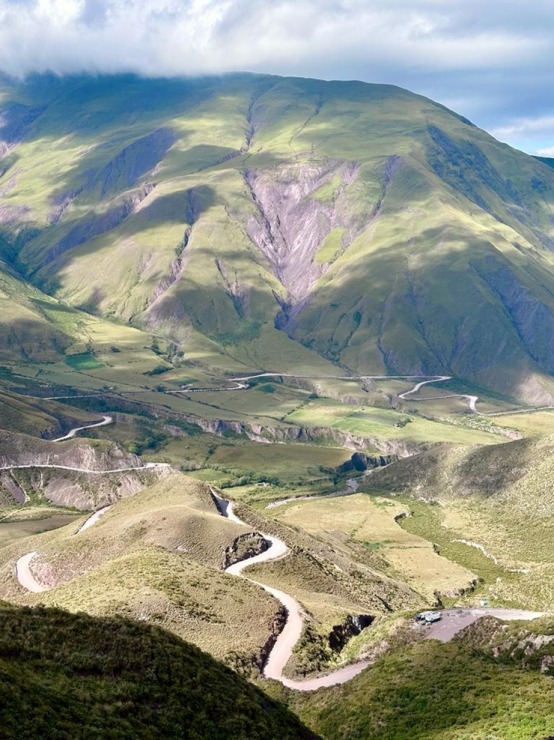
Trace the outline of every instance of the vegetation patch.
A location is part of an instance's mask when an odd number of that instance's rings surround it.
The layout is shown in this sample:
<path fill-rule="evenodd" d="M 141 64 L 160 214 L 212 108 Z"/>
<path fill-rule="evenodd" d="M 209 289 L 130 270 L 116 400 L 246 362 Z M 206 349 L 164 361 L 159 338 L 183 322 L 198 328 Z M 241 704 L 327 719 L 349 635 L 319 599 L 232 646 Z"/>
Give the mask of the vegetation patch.
<path fill-rule="evenodd" d="M 98 737 L 131 738 L 250 738 L 264 740 L 270 737 L 308 740 L 317 738 L 289 710 L 197 648 L 158 628 L 117 617 L 99 619 L 82 614 L 72 615 L 57 609 L 19 609 L 3 606 L 0 610 L 0 688 L 3 698 L 0 709 L 1 735 L 8 740 L 25 737 L 56 738 Z"/>
<path fill-rule="evenodd" d="M 73 369 L 79 371 L 85 371 L 99 369 L 105 367 L 105 364 L 101 362 L 90 352 L 71 355 L 66 355 L 64 362 Z"/>
<path fill-rule="evenodd" d="M 497 661 L 460 641 L 444 644 L 433 641 L 424 641 L 391 652 L 348 684 L 309 695 L 294 695 L 292 705 L 304 720 L 329 740 L 354 740 L 358 738 L 369 738 L 377 740 L 469 740 L 496 738 L 504 740 L 541 739 L 550 736 L 554 720 L 554 680 L 548 676 L 522 669 L 513 661 Z"/>

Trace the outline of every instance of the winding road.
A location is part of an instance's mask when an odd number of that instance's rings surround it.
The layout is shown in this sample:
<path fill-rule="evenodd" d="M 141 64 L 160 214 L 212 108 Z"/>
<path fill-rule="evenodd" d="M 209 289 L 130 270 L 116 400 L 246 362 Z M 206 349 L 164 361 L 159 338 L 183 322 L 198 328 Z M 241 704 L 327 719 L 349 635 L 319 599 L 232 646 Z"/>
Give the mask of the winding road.
<path fill-rule="evenodd" d="M 298 681 L 289 679 L 283 675 L 283 671 L 292 654 L 294 648 L 301 636 L 303 624 L 303 612 L 301 606 L 291 595 L 244 575 L 243 570 L 252 565 L 280 559 L 287 556 L 289 549 L 283 540 L 265 533 L 258 532 L 269 544 L 268 549 L 261 553 L 238 562 L 226 568 L 226 572 L 232 575 L 245 578 L 273 596 L 285 607 L 287 614 L 286 622 L 271 651 L 263 670 L 264 677 L 276 680 L 288 688 L 300 691 L 313 691 L 320 688 L 343 684 L 355 677 L 371 664 L 370 661 L 359 661 L 320 677 Z M 426 627 L 425 639 L 436 639 L 443 642 L 448 642 L 465 627 L 485 616 L 492 616 L 505 621 L 520 620 L 528 621 L 544 616 L 546 612 L 501 608 L 460 608 L 441 610 L 442 620 Z M 212 495 L 221 514 L 230 520 L 245 526 L 249 526 L 234 513 L 233 504 L 219 496 L 210 485 Z"/>
<path fill-rule="evenodd" d="M 48 590 L 49 589 L 36 581 L 30 569 L 30 563 L 38 553 L 35 550 L 20 557 L 16 563 L 16 576 L 19 583 L 23 588 L 30 592 L 37 593 Z"/>
<path fill-rule="evenodd" d="M 242 572 L 249 566 L 286 557 L 290 553 L 285 541 L 271 535 L 259 532 L 269 545 L 268 549 L 257 555 L 247 558 L 228 567 L 225 572 L 236 577 L 244 578 L 264 590 L 278 600 L 285 608 L 287 615 L 284 627 L 273 645 L 263 670 L 263 675 L 267 678 L 277 680 L 285 686 L 298 691 L 313 691 L 321 688 L 346 683 L 370 665 L 370 661 L 360 661 L 320 677 L 297 681 L 284 677 L 283 672 L 301 635 L 304 621 L 302 607 L 291 595 L 248 577 Z M 502 619 L 533 619 L 545 613 L 506 609 L 459 609 L 442 611 L 443 619 L 429 627 L 426 637 L 446 642 L 467 625 L 486 615 L 496 616 Z M 31 571 L 31 563 L 38 553 L 33 551 L 18 558 L 15 566 L 17 581 L 27 591 L 35 593 L 46 591 L 47 587 L 37 582 Z M 3 466 L 0 470 L 37 467 L 52 468 L 95 474 L 135 471 L 169 466 L 163 463 L 147 463 L 140 467 L 131 467 L 100 471 L 51 464 Z M 245 390 L 249 388 L 249 381 L 260 377 L 282 377 L 316 379 L 312 377 L 279 373 L 262 373 L 228 380 L 236 385 L 227 388 L 213 389 L 183 389 L 174 393 L 213 391 Z M 234 512 L 232 503 L 220 497 L 210 485 L 211 492 L 220 513 L 231 521 L 249 527 Z M 413 387 L 397 396 L 403 400 L 418 393 L 424 385 L 451 380 L 451 376 L 434 376 L 416 382 Z M 104 416 L 102 421 L 76 427 L 67 434 L 52 441 L 59 442 L 74 438 L 79 431 L 111 424 L 114 419 L 110 416 Z M 104 506 L 89 516 L 75 534 L 79 534 L 95 524 L 112 506 Z M 343 378 L 328 376 L 334 379 L 354 380 L 371 379 L 397 379 L 416 380 L 418 376 L 347 376 Z M 479 397 L 466 394 L 451 394 L 440 398 L 460 397 L 466 399 L 472 412 L 481 415 L 475 407 Z M 348 495 L 358 489 L 358 480 L 349 479 L 344 490 L 329 495 L 334 496 Z M 268 508 L 291 502 L 315 497 L 306 496 L 280 500 L 269 504 Z M 415 401 L 432 400 L 432 398 L 409 399 Z"/>
<path fill-rule="evenodd" d="M 35 468 L 49 468 L 73 471 L 96 475 L 122 472 L 137 471 L 162 467 L 171 467 L 165 463 L 147 463 L 139 467 L 127 467 L 98 471 L 82 468 L 51 464 L 12 465 L 0 467 L 0 470 Z M 21 556 L 16 563 L 16 576 L 19 583 L 22 587 L 31 592 L 36 593 L 46 591 L 47 587 L 37 582 L 32 573 L 30 566 L 32 561 L 38 553 L 34 551 Z M 67 434 L 51 441 L 58 442 L 74 438 L 77 433 L 87 429 L 111 424 L 114 419 L 110 416 L 103 416 L 102 421 L 74 428 Z M 110 509 L 112 505 L 107 505 L 92 513 L 81 526 L 76 533 L 77 535 L 92 526 Z"/>
<path fill-rule="evenodd" d="M 51 440 L 54 442 L 59 442 L 71 439 L 75 437 L 79 431 L 108 425 L 113 423 L 113 417 L 104 414 L 102 421 L 88 424 L 71 429 L 67 434 L 61 437 Z"/>
<path fill-rule="evenodd" d="M 92 475 L 102 475 L 114 473 L 148 470 L 159 468 L 167 468 L 171 467 L 169 463 L 162 463 L 148 462 L 138 466 L 130 466 L 110 469 L 98 470 L 92 470 L 88 468 L 60 465 L 52 463 L 18 464 L 13 464 L 0 466 L 0 471 L 5 470 L 11 470 L 35 468 L 43 468 L 64 470 L 84 473 Z M 104 415 L 102 421 L 92 423 L 74 428 L 64 436 L 51 440 L 53 442 L 62 442 L 74 438 L 78 432 L 88 429 L 109 425 L 113 422 L 113 417 Z"/>
<path fill-rule="evenodd" d="M 369 665 L 369 661 L 362 661 L 345 667 L 324 676 L 298 681 L 286 678 L 283 671 L 292 654 L 294 647 L 301 636 L 304 621 L 300 604 L 290 595 L 247 576 L 243 574 L 243 570 L 252 565 L 280 559 L 287 556 L 289 549 L 283 540 L 260 531 L 261 536 L 269 543 L 269 548 L 263 552 L 229 566 L 226 570 L 228 574 L 244 578 L 268 592 L 284 606 L 287 612 L 287 617 L 285 625 L 275 642 L 263 670 L 263 676 L 278 681 L 289 688 L 300 691 L 313 691 L 320 688 L 345 683 L 357 675 Z M 232 503 L 222 498 L 210 487 L 215 501 L 221 514 L 234 522 L 247 526 L 234 512 Z"/>
<path fill-rule="evenodd" d="M 406 380 L 417 381 L 411 389 L 398 394 L 398 398 L 406 401 L 408 396 L 413 396 L 425 385 L 451 380 L 452 376 L 439 375 L 433 376 L 409 375 L 353 375 L 347 376 L 325 375 L 306 375 L 278 372 L 264 372 L 255 374 L 230 378 L 225 381 L 233 385 L 214 387 L 201 387 L 183 386 L 179 389 L 164 391 L 168 394 L 185 395 L 192 393 L 205 393 L 239 391 L 245 391 L 250 389 L 250 381 L 262 378 L 287 378 L 305 380 Z M 442 394 L 444 395 L 422 398 L 410 398 L 414 402 L 424 402 L 434 400 L 443 400 L 449 398 L 461 398 L 467 400 L 470 411 L 478 416 L 489 417 L 554 410 L 554 406 L 549 405 L 504 411 L 486 413 L 480 412 L 477 408 L 479 396 L 468 394 Z M 44 400 L 65 400 L 94 397 L 102 398 L 102 392 L 77 395 L 46 396 Z M 99 423 L 80 427 L 55 441 L 61 441 L 73 437 L 78 431 L 96 426 L 102 426 L 111 422 L 104 421 Z M 121 391 L 125 395 L 131 395 L 151 393 L 152 389 Z"/>
<path fill-rule="evenodd" d="M 249 389 L 249 381 L 261 378 L 282 377 L 309 380 L 323 380 L 327 379 L 336 380 L 416 380 L 417 381 L 412 388 L 398 395 L 399 399 L 406 400 L 408 396 L 417 394 L 422 387 L 428 384 L 450 381 L 452 376 L 439 375 L 435 376 L 397 375 L 371 375 L 349 376 L 312 376 L 273 372 L 266 372 L 252 375 L 230 378 L 229 382 L 236 383 L 233 387 L 219 388 L 190 388 L 177 391 L 169 391 L 173 393 L 181 393 L 217 391 L 245 390 Z M 474 395 L 466 394 L 449 394 L 440 396 L 410 400 L 419 402 L 449 398 L 461 398 L 467 400 L 470 410 L 477 415 L 484 416 L 476 407 L 479 397 Z M 496 414 L 488 414 L 485 416 L 494 416 L 513 412 L 500 412 Z M 540 407 L 544 409 L 553 407 Z M 417 380 L 421 377 L 425 379 Z"/>
<path fill-rule="evenodd" d="M 278 636 L 270 652 L 263 670 L 264 677 L 278 681 L 288 688 L 298 691 L 311 691 L 348 682 L 370 665 L 370 660 L 359 661 L 325 675 L 300 681 L 287 678 L 283 674 L 285 667 L 292 655 L 294 648 L 301 636 L 304 621 L 302 607 L 291 595 L 244 575 L 243 570 L 252 565 L 284 558 L 288 555 L 289 549 L 284 541 L 274 536 L 262 532 L 258 533 L 269 543 L 268 550 L 233 564 L 226 569 L 227 573 L 234 576 L 244 578 L 264 590 L 275 598 L 284 606 L 287 615 L 284 627 Z M 532 620 L 546 613 L 512 609 L 484 609 L 453 609 L 441 611 L 442 620 L 427 628 L 426 638 L 448 642 L 461 630 L 481 617 L 489 615 L 505 620 Z M 15 566 L 17 580 L 24 589 L 32 593 L 41 593 L 49 588 L 38 582 L 31 571 L 31 563 L 37 555 L 37 551 L 32 551 L 19 557 Z M 219 496 L 210 485 L 212 496 L 221 515 L 238 524 L 249 526 L 234 513 L 233 504 Z M 75 534 L 79 534 L 95 524 L 112 506 L 106 506 L 90 515 Z"/>

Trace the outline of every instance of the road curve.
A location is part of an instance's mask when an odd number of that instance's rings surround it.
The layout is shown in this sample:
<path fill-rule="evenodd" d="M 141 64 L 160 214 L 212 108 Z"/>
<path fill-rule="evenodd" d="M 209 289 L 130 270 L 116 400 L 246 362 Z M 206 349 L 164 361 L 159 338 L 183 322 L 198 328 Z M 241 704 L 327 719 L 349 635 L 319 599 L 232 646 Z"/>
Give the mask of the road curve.
<path fill-rule="evenodd" d="M 0 471 L 5 470 L 10 470 L 34 468 L 47 468 L 71 471 L 85 473 L 93 475 L 103 475 L 113 473 L 127 472 L 158 468 L 167 468 L 171 465 L 167 463 L 161 463 L 147 462 L 140 466 L 115 468 L 116 469 L 96 470 L 91 470 L 87 468 L 60 465 L 47 463 L 35 464 L 24 464 L 20 465 L 16 464 L 4 466 L 0 466 Z M 78 432 L 86 429 L 103 426 L 113 423 L 113 417 L 104 414 L 102 421 L 89 424 L 73 428 L 64 436 L 51 440 L 53 442 L 61 442 L 75 437 Z"/>
<path fill-rule="evenodd" d="M 376 380 L 397 379 L 416 380 L 422 377 L 427 379 L 417 381 L 412 388 L 398 395 L 398 398 L 405 400 L 410 396 L 417 394 L 422 387 L 428 384 L 432 384 L 451 380 L 452 376 L 439 375 L 435 376 L 399 375 L 388 375 L 332 376 L 306 376 L 283 373 L 266 372 L 254 375 L 238 377 L 229 379 L 230 381 L 238 383 L 243 390 L 248 388 L 248 381 L 265 377 L 283 377 L 314 380 L 321 379 L 350 380 Z M 451 394 L 437 397 L 438 398 L 462 398 L 468 401 L 469 408 L 474 413 L 478 415 L 483 416 L 476 408 L 476 404 L 479 400 L 478 396 L 466 394 Z M 424 398 L 422 399 L 409 399 L 417 402 L 421 402 L 433 399 L 429 398 Z"/>
<path fill-rule="evenodd" d="M 30 569 L 30 564 L 37 554 L 37 550 L 22 555 L 16 562 L 16 576 L 19 584 L 29 592 L 38 593 L 43 592 L 50 589 L 36 581 Z M 108 510 L 112 508 L 112 505 L 107 505 L 98 510 L 88 517 L 75 534 L 79 534 L 95 524 Z"/>
<path fill-rule="evenodd" d="M 21 556 L 16 563 L 16 574 L 19 584 L 28 591 L 35 593 L 46 591 L 47 587 L 44 586 L 36 581 L 31 571 L 30 566 L 31 562 L 38 553 L 34 551 Z"/>
<path fill-rule="evenodd" d="M 399 394 L 399 398 L 405 400 L 409 396 L 415 395 L 424 385 L 451 380 L 452 376 L 392 375 L 357 375 L 347 376 L 325 375 L 303 375 L 279 372 L 264 372 L 255 374 L 225 379 L 230 385 L 223 387 L 200 387 L 184 386 L 179 389 L 165 391 L 170 394 L 179 394 L 238 391 L 250 389 L 249 381 L 261 378 L 281 377 L 311 380 L 414 380 L 421 378 L 426 378 L 415 383 L 412 388 Z M 412 398 L 411 401 L 420 402 L 450 398 L 461 398 L 467 400 L 469 408 L 475 414 L 484 417 L 492 417 L 541 411 L 554 410 L 554 406 L 550 405 L 505 411 L 485 413 L 478 411 L 476 405 L 479 400 L 478 396 L 467 394 L 450 394 L 435 397 L 419 398 Z M 45 400 L 87 398 L 91 397 L 102 398 L 102 393 L 45 397 Z M 112 422 L 104 421 L 98 423 L 81 427 L 53 441 L 62 441 L 73 437 L 78 431 L 97 426 L 102 426 Z M 150 393 L 151 389 L 129 391 L 121 391 L 125 394 L 139 394 Z"/>
<path fill-rule="evenodd" d="M 67 440 L 75 437 L 78 432 L 88 429 L 98 427 L 105 426 L 113 423 L 113 417 L 104 415 L 102 421 L 89 424 L 77 427 L 72 429 L 65 435 L 61 437 L 51 440 L 55 442 L 59 442 Z"/>
<path fill-rule="evenodd" d="M 225 571 L 229 574 L 247 579 L 273 596 L 284 606 L 287 612 L 286 622 L 271 651 L 263 670 L 264 677 L 276 680 L 291 689 L 299 691 L 310 691 L 347 682 L 362 671 L 370 664 L 367 660 L 350 665 L 324 676 L 300 681 L 290 680 L 283 675 L 283 671 L 292 654 L 294 647 L 302 635 L 303 617 L 301 605 L 290 595 L 244 575 L 242 570 L 252 565 L 284 558 L 290 552 L 284 541 L 271 535 L 260 532 L 261 536 L 269 543 L 269 548 L 261 553 L 229 566 Z M 223 499 L 210 487 L 220 513 L 232 521 L 247 526 L 234 512 L 232 503 Z"/>

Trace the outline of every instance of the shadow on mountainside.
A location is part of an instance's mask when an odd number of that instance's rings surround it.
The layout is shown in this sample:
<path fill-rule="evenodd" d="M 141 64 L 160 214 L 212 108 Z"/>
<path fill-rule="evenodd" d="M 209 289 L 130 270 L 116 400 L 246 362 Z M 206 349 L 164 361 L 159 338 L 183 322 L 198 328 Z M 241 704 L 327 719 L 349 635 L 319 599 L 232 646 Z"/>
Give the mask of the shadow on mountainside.
<path fill-rule="evenodd" d="M 7 322 L 0 320 L 0 361 L 13 362 L 19 362 L 23 360 L 29 362 L 56 362 L 65 354 L 65 350 L 73 343 L 73 339 L 45 321 L 26 319 L 11 319 Z"/>
<path fill-rule="evenodd" d="M 464 252 L 460 251 L 460 238 L 444 229 L 426 229 L 413 244 L 398 242 L 374 253 L 337 266 L 331 280 L 324 279 L 286 323 L 277 324 L 290 336 L 324 357 L 344 364 L 357 372 L 367 372 L 370 356 L 377 351 L 390 374 L 434 374 L 446 372 L 515 397 L 522 397 L 522 384 L 528 384 L 532 372 L 554 373 L 554 358 L 551 345 L 543 339 L 554 334 L 554 305 L 543 299 L 544 293 L 529 271 L 523 272 L 491 244 L 483 241 L 466 242 Z M 541 391 L 538 386 L 534 389 L 528 388 L 528 396 Z M 497 278 L 507 274 L 511 280 Z"/>

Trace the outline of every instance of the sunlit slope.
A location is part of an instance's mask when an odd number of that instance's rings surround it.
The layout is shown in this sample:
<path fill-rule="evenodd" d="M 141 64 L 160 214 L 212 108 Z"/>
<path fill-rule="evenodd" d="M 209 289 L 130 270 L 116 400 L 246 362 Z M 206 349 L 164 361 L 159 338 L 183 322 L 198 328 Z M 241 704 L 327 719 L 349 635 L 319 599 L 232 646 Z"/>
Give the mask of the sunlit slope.
<path fill-rule="evenodd" d="M 189 81 L 143 81 L 130 77 L 33 79 L 22 85 L 3 84 L 2 103 L 7 154 L 2 158 L 2 216 L 6 258 L 33 283 L 75 306 L 153 330 L 199 353 L 222 351 L 252 366 L 328 366 L 317 355 L 362 373 L 448 373 L 537 403 L 550 397 L 554 356 L 549 338 L 554 327 L 552 232 L 554 173 L 546 164 L 507 147 L 440 105 L 396 87 L 247 75 Z"/>
<path fill-rule="evenodd" d="M 253 530 L 230 521 L 218 513 L 207 485 L 179 474 L 174 474 L 118 502 L 93 525 L 82 531 L 78 530 L 87 517 L 54 530 L 20 540 L 0 549 L 0 592 L 5 599 L 31 604 L 41 603 L 99 615 L 118 613 L 164 626 L 232 664 L 244 660 L 244 670 L 252 669 L 271 632 L 278 606 L 274 600 L 254 585 L 222 573 L 226 557 L 240 557 L 248 547 L 259 548 L 261 539 Z M 17 582 L 13 565 L 20 554 L 37 551 L 32 567 L 35 578 L 47 590 L 36 594 L 27 593 Z M 246 633 L 243 628 L 245 620 L 252 625 Z"/>
<path fill-rule="evenodd" d="M 121 379 L 127 373 L 140 375 L 160 364 L 160 359 L 152 349 L 153 336 L 137 329 L 98 317 L 77 309 L 46 294 L 16 272 L 14 265 L 0 259 L 0 379 L 6 379 L 11 384 L 16 381 L 10 377 L 10 370 L 23 365 L 30 368 L 40 365 L 68 362 L 60 367 L 67 371 L 71 364 L 71 357 L 84 358 L 89 355 L 100 357 L 91 366 L 77 369 L 91 369 L 104 366 L 117 368 Z M 36 389 L 37 383 L 30 383 L 30 390 Z M 0 251 L 5 242 L 0 238 Z M 34 375 L 30 369 L 27 374 Z"/>
<path fill-rule="evenodd" d="M 403 495 L 419 501 L 414 505 L 416 516 L 405 523 L 406 527 L 437 543 L 442 554 L 466 564 L 472 552 L 479 557 L 485 570 L 494 576 L 486 594 L 491 598 L 531 608 L 551 610 L 554 603 L 554 555 L 551 544 L 554 519 L 554 498 L 550 484 L 554 470 L 553 458 L 554 436 L 528 438 L 497 445 L 483 446 L 444 446 L 395 463 L 374 473 L 362 486 L 367 492 Z"/>

